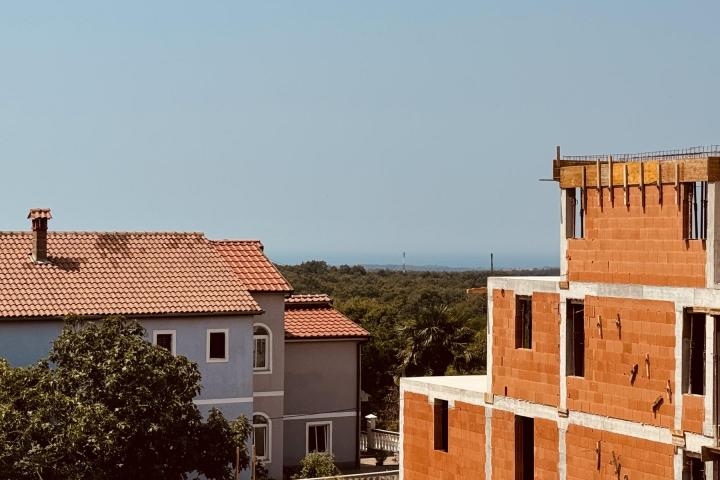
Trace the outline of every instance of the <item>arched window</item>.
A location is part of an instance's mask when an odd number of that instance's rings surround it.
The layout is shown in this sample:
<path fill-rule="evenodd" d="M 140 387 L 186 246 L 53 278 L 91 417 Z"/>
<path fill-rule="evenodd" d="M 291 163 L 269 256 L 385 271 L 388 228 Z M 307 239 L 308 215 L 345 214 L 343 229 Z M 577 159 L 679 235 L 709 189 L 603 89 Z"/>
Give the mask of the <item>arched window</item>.
<path fill-rule="evenodd" d="M 259 324 L 254 325 L 254 345 L 253 368 L 256 373 L 270 373 L 272 369 L 271 366 L 271 350 L 272 346 L 271 341 L 271 334 L 269 329 L 265 325 Z"/>
<path fill-rule="evenodd" d="M 253 444 L 255 447 L 255 453 L 257 458 L 266 462 L 266 463 L 270 461 L 271 444 L 270 419 L 264 414 L 258 412 L 253 415 Z"/>

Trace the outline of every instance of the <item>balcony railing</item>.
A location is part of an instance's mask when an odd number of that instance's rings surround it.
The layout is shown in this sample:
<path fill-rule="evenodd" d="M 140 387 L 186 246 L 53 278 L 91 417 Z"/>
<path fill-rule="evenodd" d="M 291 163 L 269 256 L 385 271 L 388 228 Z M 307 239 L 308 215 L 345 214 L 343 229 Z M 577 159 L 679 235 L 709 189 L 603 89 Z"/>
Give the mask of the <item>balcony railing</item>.
<path fill-rule="evenodd" d="M 395 432 L 381 429 L 372 429 L 368 432 L 361 432 L 360 443 L 360 448 L 362 452 L 366 452 L 374 450 L 380 450 L 392 453 L 396 453 L 399 452 L 399 432 Z"/>
<path fill-rule="evenodd" d="M 399 470 L 392 470 L 394 471 L 389 471 L 357 474 L 343 475 L 331 477 L 318 477 L 311 479 L 306 479 L 309 480 L 380 480 L 395 480 L 399 478 Z"/>

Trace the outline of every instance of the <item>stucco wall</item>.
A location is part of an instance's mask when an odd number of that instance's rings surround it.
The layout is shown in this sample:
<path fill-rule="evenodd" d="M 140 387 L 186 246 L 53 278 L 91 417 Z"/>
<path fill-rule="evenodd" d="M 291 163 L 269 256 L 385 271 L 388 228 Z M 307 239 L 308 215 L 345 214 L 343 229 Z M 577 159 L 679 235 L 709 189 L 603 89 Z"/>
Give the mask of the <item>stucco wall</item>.
<path fill-rule="evenodd" d="M 296 465 L 305 454 L 305 426 L 306 422 L 325 421 L 333 421 L 333 452 L 338 463 L 351 464 L 356 461 L 357 435 L 356 427 L 357 419 L 357 341 L 303 341 L 301 342 L 286 342 L 285 357 L 285 449 L 284 456 L 286 465 Z"/>
<path fill-rule="evenodd" d="M 146 327 L 148 340 L 152 340 L 152 330 L 176 330 L 176 352 L 197 363 L 202 377 L 202 391 L 198 400 L 219 400 L 213 403 L 231 416 L 237 416 L 237 412 L 246 413 L 249 409 L 238 404 L 252 405 L 253 388 L 251 371 L 252 351 L 252 316 L 208 316 L 202 317 L 143 319 L 142 324 Z M 62 321 L 0 321 L 0 356 L 6 358 L 14 367 L 27 365 L 47 356 L 52 342 L 62 330 Z M 228 362 L 216 363 L 208 363 L 206 359 L 207 329 L 228 329 L 229 334 L 228 347 L 229 351 Z"/>
<path fill-rule="evenodd" d="M 62 331 L 63 323 L 59 321 L 1 321 L 0 326 L 0 357 L 6 359 L 12 367 L 27 366 L 47 356 L 54 341 Z"/>
<path fill-rule="evenodd" d="M 352 467 L 356 460 L 356 452 L 355 429 L 356 417 L 324 417 L 311 419 L 299 418 L 286 418 L 284 424 L 284 462 L 286 466 L 297 466 L 306 453 L 306 429 L 308 423 L 323 422 L 332 422 L 332 452 L 335 457 L 335 462 L 341 467 Z"/>
<path fill-rule="evenodd" d="M 284 388 L 284 358 L 285 354 L 284 341 L 284 293 L 275 294 L 253 293 L 253 297 L 261 307 L 264 313 L 258 316 L 255 316 L 254 323 L 259 323 L 265 325 L 270 329 L 272 346 L 271 353 L 271 373 L 260 372 L 254 374 L 254 388 L 256 392 L 261 391 L 282 391 Z"/>
<path fill-rule="evenodd" d="M 357 341 L 308 341 L 306 342 L 286 342 L 285 407 L 285 415 L 310 414 L 343 411 L 354 411 L 357 407 Z"/>
<path fill-rule="evenodd" d="M 282 478 L 283 467 L 284 409 L 284 353 L 285 349 L 284 340 L 284 293 L 252 293 L 253 297 L 265 313 L 255 317 L 254 324 L 261 324 L 270 330 L 271 353 L 270 358 L 270 372 L 253 372 L 254 398 L 254 412 L 260 412 L 269 418 L 271 427 L 270 443 L 271 459 L 265 462 L 270 476 L 277 479 Z"/>

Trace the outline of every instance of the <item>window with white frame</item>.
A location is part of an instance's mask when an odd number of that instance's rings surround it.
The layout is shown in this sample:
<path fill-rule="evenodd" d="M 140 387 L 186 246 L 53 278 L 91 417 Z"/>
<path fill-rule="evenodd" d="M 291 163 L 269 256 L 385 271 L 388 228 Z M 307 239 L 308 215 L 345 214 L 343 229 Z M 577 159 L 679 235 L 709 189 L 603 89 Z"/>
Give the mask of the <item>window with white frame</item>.
<path fill-rule="evenodd" d="M 228 348 L 228 329 L 207 329 L 207 362 L 227 362 L 229 357 Z"/>
<path fill-rule="evenodd" d="M 254 327 L 254 344 L 253 367 L 254 371 L 259 373 L 271 371 L 271 337 L 269 329 L 265 326 L 257 323 Z"/>
<path fill-rule="evenodd" d="M 153 344 L 160 347 L 167 349 L 171 354 L 176 355 L 176 330 L 153 330 Z"/>
<path fill-rule="evenodd" d="M 332 422 L 311 422 L 306 424 L 306 453 L 317 452 L 332 452 Z"/>
<path fill-rule="evenodd" d="M 253 444 L 255 447 L 255 454 L 257 458 L 266 462 L 270 462 L 271 442 L 270 420 L 268 416 L 262 413 L 255 413 L 253 416 Z"/>

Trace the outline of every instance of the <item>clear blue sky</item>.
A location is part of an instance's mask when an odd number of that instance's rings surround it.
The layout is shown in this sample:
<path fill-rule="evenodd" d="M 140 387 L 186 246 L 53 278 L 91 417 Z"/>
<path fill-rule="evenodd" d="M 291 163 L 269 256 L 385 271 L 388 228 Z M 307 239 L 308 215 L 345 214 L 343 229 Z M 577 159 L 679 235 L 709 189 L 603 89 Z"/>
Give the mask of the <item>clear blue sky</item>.
<path fill-rule="evenodd" d="M 720 143 L 720 61 L 719 3 L 715 2 L 638 1 L 570 2 L 390 1 L 191 1 L 2 2 L 0 23 L 0 229 L 28 230 L 27 209 L 50 206 L 54 214 L 52 230 L 198 230 L 213 238 L 261 238 L 273 259 L 290 264 L 309 258 L 324 258 L 336 263 L 399 263 L 404 250 L 411 264 L 484 265 L 491 250 L 500 265 L 556 263 L 559 205 L 557 184 L 537 181 L 549 176 L 556 143 L 568 154 L 637 151 Z"/>

